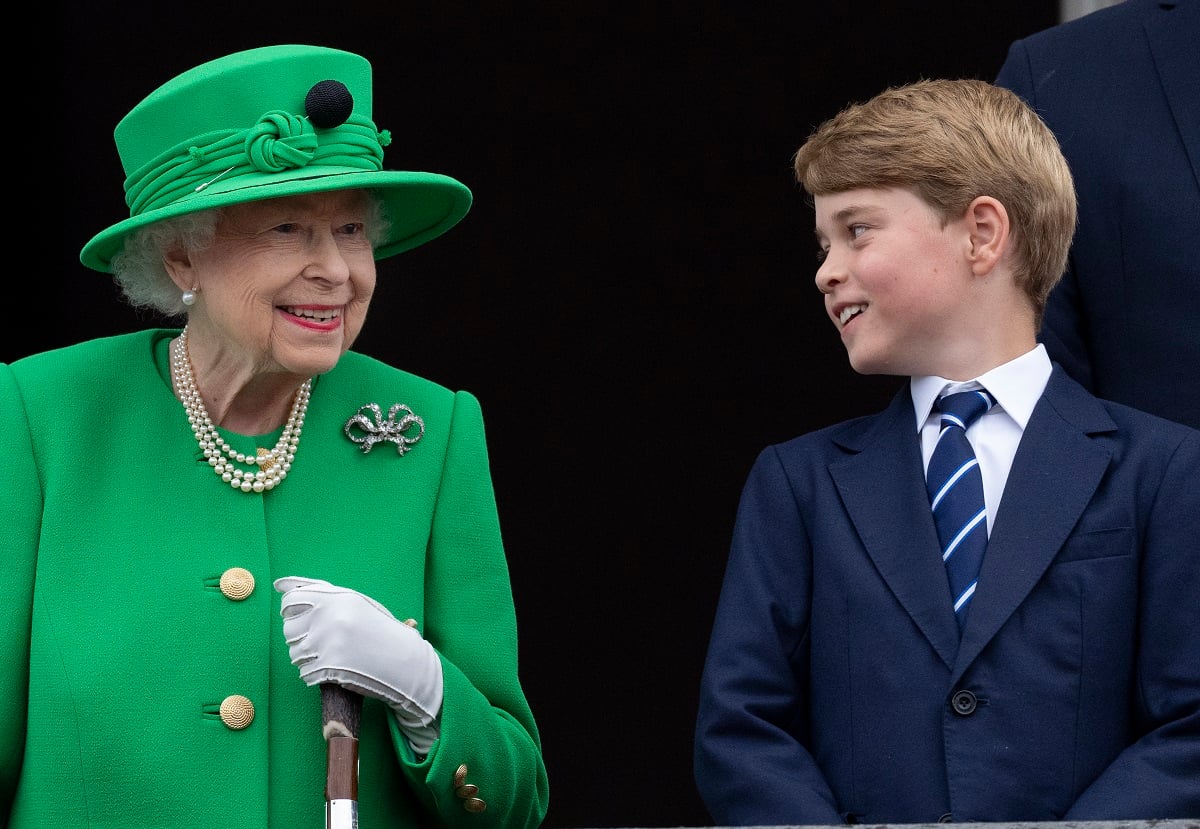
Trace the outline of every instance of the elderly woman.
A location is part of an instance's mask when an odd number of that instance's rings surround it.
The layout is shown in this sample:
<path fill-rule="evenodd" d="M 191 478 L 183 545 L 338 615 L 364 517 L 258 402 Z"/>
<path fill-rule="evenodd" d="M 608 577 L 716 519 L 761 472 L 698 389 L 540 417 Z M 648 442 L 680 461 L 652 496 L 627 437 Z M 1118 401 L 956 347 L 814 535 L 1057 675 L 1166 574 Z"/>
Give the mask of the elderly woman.
<path fill-rule="evenodd" d="M 281 45 L 237 53 L 200 66 L 159 87 L 115 129 L 132 216 L 95 236 L 81 251 L 84 265 L 114 274 L 130 303 L 187 318 L 181 329 L 150 329 L 36 355 L 0 367 L 0 531 L 6 564 L 0 584 L 0 696 L 9 707 L 0 724 L 0 813 L 12 828 L 116 825 L 255 827 L 321 826 L 332 736 L 322 718 L 326 688 L 353 692 L 341 735 L 357 738 L 356 815 L 365 827 L 440 825 L 535 827 L 546 815 L 548 789 L 537 729 L 518 678 L 515 616 L 478 401 L 353 351 L 376 286 L 376 261 L 433 239 L 460 220 L 470 205 L 470 191 L 445 175 L 383 170 L 386 136 L 371 121 L 371 70 L 360 56 L 326 48 Z M 381 508 L 363 510 L 364 494 Z"/>

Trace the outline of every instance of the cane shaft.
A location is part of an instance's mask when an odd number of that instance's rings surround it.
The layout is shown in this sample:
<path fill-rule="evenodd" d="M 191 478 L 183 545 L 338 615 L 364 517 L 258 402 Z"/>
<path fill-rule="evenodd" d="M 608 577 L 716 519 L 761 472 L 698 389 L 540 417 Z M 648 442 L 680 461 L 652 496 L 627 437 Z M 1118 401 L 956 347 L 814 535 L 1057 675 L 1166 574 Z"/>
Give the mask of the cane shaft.
<path fill-rule="evenodd" d="M 335 736 L 328 739 L 326 787 L 325 791 L 327 800 L 358 800 L 358 739 L 353 737 Z"/>
<path fill-rule="evenodd" d="M 358 769 L 358 737 L 362 700 L 361 696 L 334 684 L 323 684 L 321 688 L 323 721 L 323 734 L 327 743 L 327 767 L 325 788 L 326 810 L 326 829 L 357 829 Z"/>

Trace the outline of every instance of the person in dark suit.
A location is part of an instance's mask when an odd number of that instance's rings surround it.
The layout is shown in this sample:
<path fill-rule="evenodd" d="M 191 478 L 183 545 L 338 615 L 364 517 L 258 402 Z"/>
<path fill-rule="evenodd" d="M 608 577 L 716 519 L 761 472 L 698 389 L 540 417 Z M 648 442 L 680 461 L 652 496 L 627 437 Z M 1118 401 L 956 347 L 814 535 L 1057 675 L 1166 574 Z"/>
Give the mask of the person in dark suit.
<path fill-rule="evenodd" d="M 1058 137 L 1078 189 L 1079 224 L 1064 279 L 1050 297 L 1041 336 L 1052 358 L 1095 394 L 1200 428 L 1200 323 L 1200 264 L 1192 244 L 1200 225 L 1200 0 L 1127 0 L 1014 42 L 995 81 L 1029 102 Z"/>
<path fill-rule="evenodd" d="M 794 157 L 797 179 L 813 197 L 821 262 L 815 280 L 856 372 L 910 377 L 886 409 L 768 447 L 759 454 L 743 491 L 702 675 L 694 745 L 695 782 L 716 825 L 1182 818 L 1200 815 L 1200 548 L 1200 431 L 1093 395 L 1051 362 L 1036 336 L 1046 297 L 1062 273 L 1077 213 L 1070 172 L 1052 133 L 1017 94 L 979 80 L 925 80 L 886 91 L 818 126 Z M 941 411 L 965 396 L 987 409 L 965 432 L 972 458 L 938 479 L 943 443 L 964 430 Z M 979 507 L 944 535 L 944 506 L 973 488 Z M 974 547 L 983 562 L 959 584 L 962 555 Z"/>

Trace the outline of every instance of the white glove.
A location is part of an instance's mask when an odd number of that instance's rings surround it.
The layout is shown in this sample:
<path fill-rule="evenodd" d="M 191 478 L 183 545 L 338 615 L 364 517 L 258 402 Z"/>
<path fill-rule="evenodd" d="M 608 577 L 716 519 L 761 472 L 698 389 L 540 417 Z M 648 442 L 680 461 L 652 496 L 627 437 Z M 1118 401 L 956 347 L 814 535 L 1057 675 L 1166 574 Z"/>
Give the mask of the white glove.
<path fill-rule="evenodd" d="M 274 588 L 283 595 L 281 605 L 284 633 L 292 663 L 300 668 L 300 677 L 308 686 L 331 682 L 388 704 L 417 753 L 425 756 L 439 732 L 436 722 L 443 700 L 443 678 L 441 662 L 433 647 L 411 626 L 396 619 L 385 607 L 363 594 L 316 579 L 286 577 L 275 580 Z"/>

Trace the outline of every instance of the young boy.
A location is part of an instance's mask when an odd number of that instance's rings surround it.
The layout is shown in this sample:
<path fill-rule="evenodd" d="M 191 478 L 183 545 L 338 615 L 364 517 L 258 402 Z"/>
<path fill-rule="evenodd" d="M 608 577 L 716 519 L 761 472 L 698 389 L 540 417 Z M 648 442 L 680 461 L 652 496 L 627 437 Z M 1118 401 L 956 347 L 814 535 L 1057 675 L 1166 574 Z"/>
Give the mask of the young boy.
<path fill-rule="evenodd" d="M 820 125 L 795 155 L 796 178 L 814 200 L 821 263 L 815 280 L 856 372 L 910 376 L 888 408 L 763 450 L 744 488 L 702 680 L 695 744 L 695 781 L 717 825 L 758 825 L 888 822 L 1106 820 L 1197 817 L 1200 808 L 1200 432 L 1090 395 L 1050 361 L 1036 337 L 1047 296 L 1063 270 L 1077 214 L 1072 178 L 1052 133 L 1015 94 L 979 80 L 930 80 L 888 90 Z M 954 405 L 975 402 L 977 421 Z M 961 457 L 944 458 L 956 438 Z"/>

